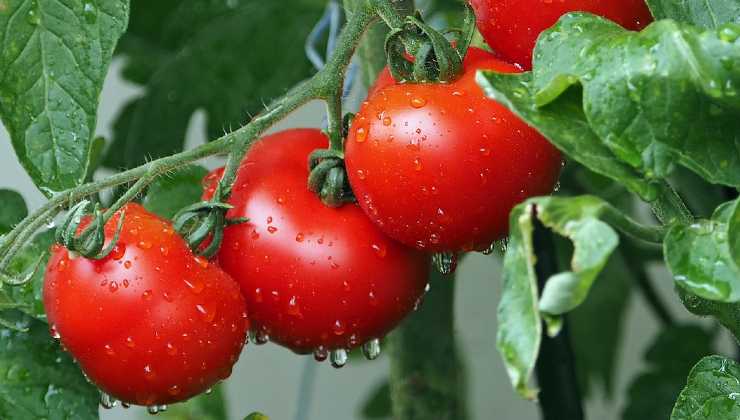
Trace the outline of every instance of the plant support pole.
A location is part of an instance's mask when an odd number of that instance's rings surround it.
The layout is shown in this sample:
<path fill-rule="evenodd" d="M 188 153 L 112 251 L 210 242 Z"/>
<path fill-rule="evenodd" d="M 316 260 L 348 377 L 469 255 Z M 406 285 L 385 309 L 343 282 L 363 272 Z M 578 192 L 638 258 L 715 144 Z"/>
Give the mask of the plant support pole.
<path fill-rule="evenodd" d="M 394 420 L 440 419 L 457 420 L 464 420 L 468 417 L 465 402 L 466 386 L 464 368 L 460 358 L 454 335 L 454 312 L 453 307 L 455 282 L 453 276 L 442 276 L 434 270 L 431 276 L 431 288 L 420 308 L 403 322 L 389 337 L 391 364 L 390 386 L 393 415 Z"/>
<path fill-rule="evenodd" d="M 564 317 L 561 331 L 557 336 L 552 338 L 547 335 L 546 328 L 543 328 L 543 337 L 540 351 L 535 368 L 536 376 L 540 390 L 539 397 L 543 420 L 583 420 L 584 416 L 579 385 L 577 381 L 574 356 L 570 341 L 567 319 Z M 539 289 L 543 288 L 546 281 L 551 275 L 558 273 L 557 258 L 551 231 L 538 223 L 535 229 L 535 247 L 537 254 L 537 262 L 536 267 Z"/>

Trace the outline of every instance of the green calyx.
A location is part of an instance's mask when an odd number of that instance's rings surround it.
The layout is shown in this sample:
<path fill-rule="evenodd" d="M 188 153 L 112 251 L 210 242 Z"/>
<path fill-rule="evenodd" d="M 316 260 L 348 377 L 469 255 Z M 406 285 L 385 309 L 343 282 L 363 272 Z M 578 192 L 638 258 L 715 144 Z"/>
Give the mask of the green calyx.
<path fill-rule="evenodd" d="M 203 201 L 184 208 L 177 213 L 173 220 L 173 227 L 185 240 L 193 252 L 197 255 L 209 258 L 213 257 L 220 248 L 223 240 L 224 228 L 230 225 L 242 223 L 249 220 L 245 218 L 229 219 L 225 215 L 233 206 L 223 202 L 225 196 L 222 189 L 220 183 L 211 201 Z"/>
<path fill-rule="evenodd" d="M 463 61 L 475 30 L 475 19 L 472 9 L 467 6 L 463 29 L 450 31 L 458 35 L 454 42 L 450 41 L 440 32 L 423 22 L 419 15 L 406 17 L 404 25 L 391 31 L 386 38 L 385 47 L 389 69 L 397 82 L 415 83 L 448 82 L 455 80 L 463 70 Z"/>
<path fill-rule="evenodd" d="M 69 210 L 63 222 L 55 232 L 55 241 L 64 246 L 71 252 L 92 259 L 102 259 L 108 256 L 113 250 L 119 238 L 126 212 L 121 211 L 114 237 L 106 247 L 105 242 L 105 227 L 106 221 L 98 203 L 94 207 L 92 213 L 87 212 L 92 203 L 88 200 L 83 200 Z M 92 217 L 91 223 L 78 234 L 76 234 L 82 221 L 85 216 Z"/>
<path fill-rule="evenodd" d="M 349 184 L 342 152 L 331 150 L 320 149 L 313 152 L 309 157 L 309 171 L 308 186 L 309 190 L 317 194 L 323 203 L 328 206 L 334 208 L 341 207 L 344 203 L 354 202 L 355 198 Z"/>

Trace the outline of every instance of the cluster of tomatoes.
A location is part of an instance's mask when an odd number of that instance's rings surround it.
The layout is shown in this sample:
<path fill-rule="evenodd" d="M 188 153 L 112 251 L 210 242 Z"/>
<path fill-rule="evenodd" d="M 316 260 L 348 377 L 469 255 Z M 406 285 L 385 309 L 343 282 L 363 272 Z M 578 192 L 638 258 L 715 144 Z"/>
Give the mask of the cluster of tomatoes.
<path fill-rule="evenodd" d="M 61 246 L 54 246 L 45 277 L 44 302 L 53 335 L 73 354 L 89 378 L 106 393 L 125 402 L 151 406 L 184 400 L 200 393 L 229 376 L 250 331 L 257 343 L 272 341 L 300 353 L 312 353 L 320 361 L 331 355 L 336 367 L 346 362 L 346 350 L 363 345 L 368 358 L 377 357 L 379 340 L 413 310 L 426 290 L 430 253 L 484 250 L 507 233 L 507 217 L 513 206 L 531 196 L 551 193 L 561 169 L 561 156 L 545 139 L 499 104 L 486 98 L 474 81 L 478 69 L 512 72 L 529 67 L 534 38 L 566 11 L 585 10 L 599 13 L 634 29 L 651 20 L 642 0 L 498 0 L 472 0 L 481 31 L 502 60 L 485 50 L 470 48 L 456 81 L 442 84 L 399 84 L 384 70 L 352 123 L 346 143 L 346 169 L 357 203 L 329 209 L 306 187 L 308 155 L 326 146 L 328 138 L 318 129 L 289 130 L 261 139 L 245 156 L 229 199 L 229 218 L 247 217 L 249 221 L 226 227 L 221 248 L 213 262 L 194 255 L 170 224 L 132 202 L 106 225 L 106 238 L 112 240 L 121 212 L 126 214 L 116 246 L 108 256 L 99 260 L 76 257 Z M 220 169 L 204 179 L 204 199 L 210 199 L 222 174 Z"/>

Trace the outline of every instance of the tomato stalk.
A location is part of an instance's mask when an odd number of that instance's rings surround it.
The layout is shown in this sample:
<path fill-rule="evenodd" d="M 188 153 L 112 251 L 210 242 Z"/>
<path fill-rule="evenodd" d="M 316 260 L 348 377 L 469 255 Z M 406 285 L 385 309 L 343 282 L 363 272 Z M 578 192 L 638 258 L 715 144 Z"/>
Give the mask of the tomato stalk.
<path fill-rule="evenodd" d="M 456 283 L 453 276 L 443 276 L 432 269 L 431 287 L 418 311 L 410 316 L 390 335 L 388 340 L 391 359 L 391 371 L 390 384 L 393 414 L 393 418 L 401 420 L 440 418 L 463 420 L 467 418 L 467 410 L 465 400 L 466 381 L 464 368 L 454 334 L 454 303 Z"/>
<path fill-rule="evenodd" d="M 65 208 L 105 189 L 133 182 L 133 186 L 103 214 L 101 222 L 104 223 L 127 202 L 139 195 L 151 182 L 161 176 L 206 157 L 227 152 L 229 156 L 225 173 L 222 182 L 225 200 L 228 196 L 242 158 L 253 142 L 264 132 L 299 107 L 314 99 L 320 99 L 335 104 L 328 106 L 330 113 L 330 127 L 329 132 L 333 147 L 339 147 L 341 140 L 341 110 L 335 105 L 341 98 L 344 76 L 350 61 L 365 31 L 382 14 L 385 18 L 397 21 L 402 20 L 399 10 L 413 10 L 412 1 L 378 0 L 357 1 L 354 11 L 339 37 L 336 50 L 324 68 L 310 79 L 298 85 L 281 98 L 272 103 L 267 109 L 244 126 L 216 140 L 190 150 L 159 159 L 94 182 L 89 182 L 57 194 L 21 222 L 5 236 L 0 248 L 0 271 L 4 270 L 15 255 L 34 233 Z"/>

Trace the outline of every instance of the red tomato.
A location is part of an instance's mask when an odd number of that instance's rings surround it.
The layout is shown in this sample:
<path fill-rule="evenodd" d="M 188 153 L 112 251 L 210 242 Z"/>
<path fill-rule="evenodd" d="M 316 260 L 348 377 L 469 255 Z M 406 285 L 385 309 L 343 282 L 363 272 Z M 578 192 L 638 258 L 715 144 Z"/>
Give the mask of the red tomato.
<path fill-rule="evenodd" d="M 313 150 L 326 147 L 329 139 L 317 129 L 300 129 L 286 131 L 266 137 L 252 147 L 241 165 L 229 203 L 235 206 L 226 216 L 231 217 L 250 217 L 250 222 L 227 227 L 218 257 L 220 265 L 239 282 L 248 305 L 250 319 L 254 331 L 299 353 L 355 347 L 372 339 L 383 337 L 412 310 L 427 284 L 428 256 L 391 241 L 370 222 L 360 208 L 353 204 L 336 209 L 326 207 L 307 187 L 307 157 Z M 214 182 L 221 177 L 217 172 L 205 182 Z"/>
<path fill-rule="evenodd" d="M 504 72 L 515 72 L 516 68 L 494 58 L 491 54 L 478 49 L 471 49 L 460 78 L 452 83 L 440 84 L 393 84 L 377 89 L 363 105 L 354 120 L 345 146 L 346 165 L 351 185 L 360 204 L 370 218 L 389 236 L 407 245 L 434 252 L 484 249 L 508 233 L 508 214 L 515 205 L 532 196 L 549 194 L 556 183 L 561 166 L 560 153 L 540 135 L 497 102 L 486 98 L 474 79 L 477 69 L 488 69 Z M 380 84 L 388 84 L 387 79 L 381 79 Z"/>
<path fill-rule="evenodd" d="M 532 54 L 537 38 L 541 32 L 554 25 L 561 16 L 570 12 L 581 11 L 596 14 L 611 20 L 631 30 L 640 30 L 653 21 L 652 16 L 644 0 L 469 0 L 475 12 L 478 27 L 486 41 L 500 57 L 527 70 L 531 68 Z"/>
<path fill-rule="evenodd" d="M 102 260 L 91 260 L 82 257 L 72 258 L 63 246 L 54 246 L 45 277 L 43 298 L 52 332 L 76 359 L 89 378 L 105 392 L 123 401 L 143 405 L 165 404 L 185 400 L 204 391 L 219 381 L 229 376 L 244 344 L 248 325 L 244 300 L 235 281 L 215 265 L 193 255 L 182 238 L 175 233 L 170 223 L 156 217 L 137 204 L 128 204 L 125 208 L 125 219 L 118 243 L 111 254 Z M 118 214 L 106 224 L 106 237 L 111 238 L 117 226 Z"/>

